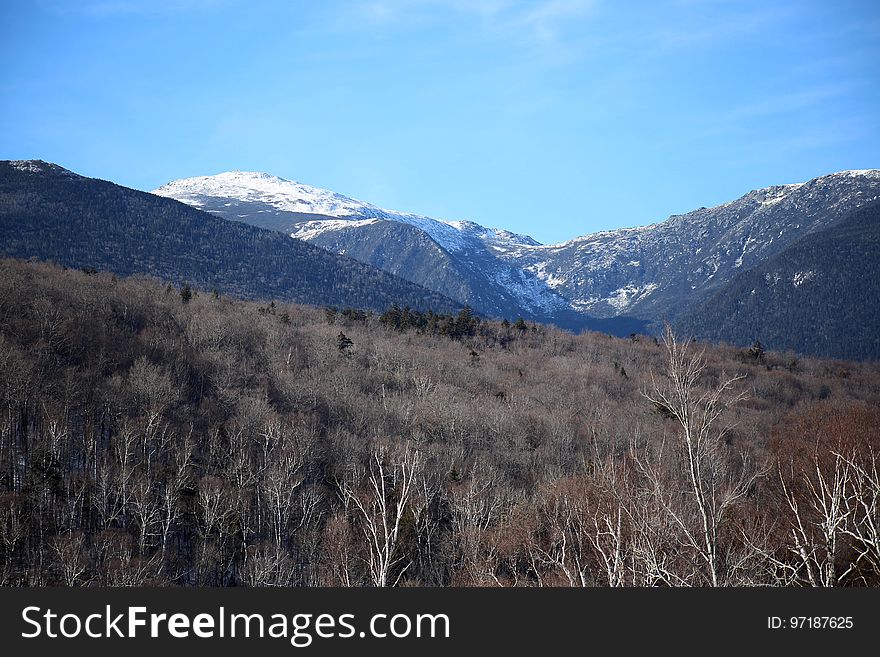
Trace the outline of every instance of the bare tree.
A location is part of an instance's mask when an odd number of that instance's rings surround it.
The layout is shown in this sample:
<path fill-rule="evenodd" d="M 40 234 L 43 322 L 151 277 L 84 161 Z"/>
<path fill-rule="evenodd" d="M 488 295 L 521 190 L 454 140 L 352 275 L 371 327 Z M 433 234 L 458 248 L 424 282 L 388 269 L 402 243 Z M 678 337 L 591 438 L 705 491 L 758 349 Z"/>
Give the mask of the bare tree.
<path fill-rule="evenodd" d="M 115 489 L 119 513 L 116 517 L 120 519 L 127 527 L 129 508 L 132 495 L 136 469 L 140 461 L 138 453 L 138 437 L 136 431 L 128 426 L 124 426 L 120 432 L 116 435 L 113 444 L 114 460 L 111 472 L 114 476 L 111 484 Z"/>
<path fill-rule="evenodd" d="M 470 584 L 481 584 L 492 579 L 489 574 L 487 565 L 495 561 L 485 553 L 490 550 L 484 539 L 488 530 L 502 519 L 508 505 L 499 493 L 502 488 L 500 477 L 497 472 L 477 462 L 472 469 L 466 481 L 453 488 L 450 494 L 450 500 L 452 528 L 455 539 L 455 561 L 458 570 L 457 579 Z"/>
<path fill-rule="evenodd" d="M 201 577 L 208 577 L 212 568 L 220 568 L 220 577 L 226 571 L 225 562 L 229 555 L 225 554 L 223 540 L 230 530 L 230 520 L 234 517 L 236 493 L 232 488 L 228 480 L 212 475 L 205 475 L 198 481 L 197 504 L 197 511 L 199 543 L 199 551 L 196 564 Z"/>
<path fill-rule="evenodd" d="M 817 452 L 813 459 L 813 471 L 800 472 L 800 482 L 795 472 L 789 472 L 789 483 L 780 471 L 780 478 L 785 500 L 791 514 L 788 550 L 794 555 L 794 564 L 779 564 L 790 570 L 793 580 L 804 578 L 809 585 L 816 587 L 832 587 L 841 584 L 855 567 L 856 562 L 851 562 L 843 572 L 839 566 L 839 555 L 847 534 L 853 534 L 852 515 L 859 510 L 853 494 L 853 463 L 838 453 L 834 453 L 832 465 L 822 461 Z"/>
<path fill-rule="evenodd" d="M 410 505 L 414 481 L 420 462 L 419 452 L 413 451 L 407 446 L 402 454 L 395 455 L 389 449 L 382 447 L 374 451 L 371 455 L 365 490 L 360 492 L 352 480 L 341 481 L 340 488 L 342 497 L 349 502 L 358 518 L 367 546 L 369 574 L 371 583 L 376 587 L 395 586 L 410 565 L 399 553 L 399 539 L 403 518 Z"/>
<path fill-rule="evenodd" d="M 51 539 L 50 543 L 52 550 L 55 564 L 59 571 L 60 577 L 65 586 L 72 587 L 81 582 L 82 577 L 88 569 L 89 562 L 85 550 L 85 535 L 80 530 L 57 535 Z"/>
<path fill-rule="evenodd" d="M 343 498 L 343 509 L 336 515 L 328 519 L 324 527 L 322 539 L 322 557 L 320 567 L 320 575 L 322 584 L 327 586 L 353 587 L 356 583 L 354 576 L 355 567 L 353 563 L 352 545 L 354 533 L 350 524 L 347 519 L 349 511 Z"/>
<path fill-rule="evenodd" d="M 849 536 L 857 554 L 853 562 L 854 569 L 862 566 L 863 561 L 875 574 L 880 572 L 880 475 L 877 456 L 872 449 L 860 460 L 853 455 L 843 458 L 850 470 L 850 486 L 843 502 L 851 522 L 843 530 Z"/>
<path fill-rule="evenodd" d="M 593 476 L 596 488 L 596 498 L 592 515 L 592 526 L 588 536 L 599 566 L 596 570 L 597 576 L 604 585 L 612 587 L 624 586 L 632 576 L 633 557 L 632 552 L 632 516 L 635 511 L 628 507 L 627 502 L 633 499 L 632 487 L 624 467 L 618 467 L 612 456 L 602 459 L 597 450 Z"/>
<path fill-rule="evenodd" d="M 7 585 L 12 578 L 14 570 L 14 558 L 17 553 L 19 545 L 23 542 L 27 534 L 27 524 L 26 511 L 24 507 L 24 496 L 12 492 L 0 494 L 0 545 L 2 545 L 3 554 L 0 584 Z"/>
<path fill-rule="evenodd" d="M 731 427 L 719 425 L 719 419 L 726 410 L 746 397 L 745 393 L 733 393 L 734 386 L 744 376 L 722 377 L 715 387 L 704 390 L 700 386 L 706 367 L 703 351 L 691 354 L 688 341 L 678 342 L 668 324 L 663 337 L 667 363 L 665 381 L 659 382 L 653 376 L 651 389 L 642 393 L 659 411 L 675 420 L 679 428 L 678 435 L 691 505 L 681 508 L 670 495 L 661 473 L 645 461 L 642 470 L 650 481 L 663 511 L 680 531 L 686 543 L 702 564 L 707 583 L 713 586 L 722 584 L 722 565 L 719 553 L 719 534 L 728 512 L 747 493 L 758 474 L 744 458 L 738 471 L 731 466 L 724 439 Z M 692 511 L 697 517 L 696 527 L 689 517 Z"/>
<path fill-rule="evenodd" d="M 291 446 L 277 449 L 273 451 L 273 461 L 264 471 L 258 489 L 261 496 L 268 510 L 273 539 L 277 545 L 281 545 L 296 507 L 298 490 L 303 482 L 303 454 Z"/>
<path fill-rule="evenodd" d="M 416 493 L 413 497 L 413 502 L 411 506 L 416 534 L 418 561 L 418 570 L 422 577 L 432 584 L 439 585 L 443 583 L 444 571 L 441 556 L 438 552 L 438 548 L 442 532 L 441 525 L 438 517 L 445 502 L 445 494 L 439 478 L 420 471 L 416 487 Z"/>
<path fill-rule="evenodd" d="M 685 506 L 679 477 L 671 478 L 664 467 L 666 453 L 664 440 L 650 452 L 633 437 L 630 452 L 639 480 L 627 502 L 627 508 L 632 530 L 633 582 L 642 586 L 692 586 L 698 583 L 694 560 L 690 558 L 682 559 L 680 555 L 682 544 L 678 523 L 669 521 L 674 508 Z"/>
<path fill-rule="evenodd" d="M 290 586 L 295 583 L 296 571 L 296 565 L 287 552 L 277 543 L 269 542 L 250 546 L 246 550 L 241 574 L 243 582 L 249 586 Z"/>
<path fill-rule="evenodd" d="M 549 534 L 547 547 L 543 547 L 537 542 L 530 545 L 533 563 L 542 563 L 553 567 L 562 573 L 569 586 L 589 587 L 594 583 L 590 558 L 590 520 L 585 499 L 578 495 L 571 495 L 562 491 L 545 508 L 542 520 L 545 531 Z"/>
<path fill-rule="evenodd" d="M 135 554 L 136 550 L 135 541 L 131 535 L 123 530 L 109 529 L 101 532 L 94 538 L 97 568 L 102 585 L 109 586 L 142 586 L 152 578 L 157 571 L 157 565 L 159 561 L 158 552 L 148 559 Z"/>
<path fill-rule="evenodd" d="M 194 441 L 192 437 L 192 428 L 177 445 L 171 456 L 167 477 L 161 486 L 162 490 L 160 513 L 160 553 L 158 564 L 160 569 L 164 566 L 173 529 L 182 515 L 180 504 L 180 499 L 185 489 L 191 485 L 193 460 Z"/>
<path fill-rule="evenodd" d="M 146 553 L 148 547 L 152 547 L 154 540 L 159 534 L 161 528 L 162 512 L 162 501 L 155 484 L 151 479 L 148 473 L 141 473 L 134 479 L 131 489 L 130 502 L 131 514 L 137 529 L 137 536 L 138 554 L 143 557 Z"/>

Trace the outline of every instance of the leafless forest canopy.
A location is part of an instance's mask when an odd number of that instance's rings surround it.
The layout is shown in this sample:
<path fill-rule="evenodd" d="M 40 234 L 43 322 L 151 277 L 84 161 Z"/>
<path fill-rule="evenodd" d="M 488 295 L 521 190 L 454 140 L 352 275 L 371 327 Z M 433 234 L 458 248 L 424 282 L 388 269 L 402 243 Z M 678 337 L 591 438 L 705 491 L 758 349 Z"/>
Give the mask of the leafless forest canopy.
<path fill-rule="evenodd" d="M 238 300 L 162 283 L 4 260 L 0 270 L 0 585 L 413 586 L 689 586 L 696 585 L 875 586 L 880 584 L 880 365 L 811 359 L 689 342 L 681 336 L 613 338 L 600 334 L 573 335 L 544 326 L 409 314 L 399 309 L 384 315 Z"/>

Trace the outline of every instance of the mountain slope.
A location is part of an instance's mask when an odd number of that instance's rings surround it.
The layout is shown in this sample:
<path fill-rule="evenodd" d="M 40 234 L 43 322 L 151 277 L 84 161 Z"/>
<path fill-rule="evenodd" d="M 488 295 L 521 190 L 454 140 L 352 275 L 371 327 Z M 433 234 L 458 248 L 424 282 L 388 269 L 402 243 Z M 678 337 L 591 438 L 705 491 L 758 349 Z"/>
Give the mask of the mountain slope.
<path fill-rule="evenodd" d="M 541 245 L 531 238 L 466 222 L 447 222 L 383 209 L 330 192 L 264 174 L 238 172 L 174 181 L 156 191 L 226 217 L 280 230 L 379 267 L 468 304 L 489 315 L 508 316 L 515 314 L 572 328 L 597 327 L 596 317 L 609 319 L 611 332 L 624 334 L 623 323 L 642 331 L 645 323 L 678 318 L 713 295 L 737 275 L 774 256 L 806 234 L 827 229 L 851 210 L 880 197 L 880 170 L 836 172 L 804 183 L 776 186 L 753 191 L 736 200 L 713 208 L 702 208 L 649 226 L 600 232 L 555 245 Z M 588 212 L 588 208 L 573 208 L 572 215 Z"/>
<path fill-rule="evenodd" d="M 805 234 L 826 229 L 851 210 L 880 197 L 880 170 L 842 172 L 820 177 L 805 183 L 770 187 L 753 191 L 736 200 L 714 208 L 703 208 L 648 226 L 595 233 L 559 245 L 525 246 L 499 251 L 499 256 L 537 275 L 571 302 L 574 307 L 601 317 L 629 314 L 651 320 L 674 318 L 710 296 L 741 271 L 745 271 L 776 254 Z"/>
<path fill-rule="evenodd" d="M 261 214 L 271 215 L 272 229 L 283 230 L 286 221 L 287 231 L 302 239 L 310 239 L 325 230 L 337 229 L 352 221 L 360 225 L 367 225 L 376 221 L 393 221 L 413 226 L 423 231 L 445 250 L 452 252 L 465 248 L 475 239 L 537 245 L 536 241 L 529 237 L 500 230 L 488 229 L 472 222 L 460 221 L 443 221 L 411 213 L 389 210 L 330 191 L 260 172 L 233 171 L 210 176 L 203 176 L 173 181 L 153 191 L 157 195 L 169 197 L 210 212 L 254 223 L 267 221 Z M 329 218 L 336 219 L 335 223 L 326 223 Z"/>
<path fill-rule="evenodd" d="M 454 301 L 378 269 L 274 232 L 220 219 L 173 200 L 77 175 L 56 165 L 38 161 L 0 161 L 0 255 L 18 258 L 39 258 L 72 267 L 92 267 L 124 275 L 143 273 L 179 282 L 184 280 L 203 288 L 215 288 L 240 297 L 274 298 L 316 305 L 333 305 L 382 310 L 396 303 L 416 308 L 449 311 L 460 307 Z"/>
<path fill-rule="evenodd" d="M 329 191 L 263 173 L 235 171 L 174 181 L 154 190 L 154 194 L 170 197 L 223 217 L 281 231 L 380 268 L 466 304 L 487 316 L 513 318 L 519 316 L 576 330 L 587 328 L 623 335 L 644 329 L 644 322 L 625 318 L 600 321 L 572 308 L 569 302 L 534 273 L 498 257 L 497 251 L 540 245 L 533 238 L 503 230 L 486 228 L 470 221 L 443 221 L 409 213 L 388 210 Z"/>
<path fill-rule="evenodd" d="M 458 252 L 451 253 L 441 247 L 425 233 L 416 227 L 392 221 L 377 221 L 366 225 L 323 232 L 309 241 L 336 253 L 341 253 L 417 283 L 438 290 L 453 298 L 462 300 L 482 312 L 491 316 L 514 318 L 523 313 L 522 306 L 507 289 L 485 275 L 485 271 L 460 258 Z"/>
<path fill-rule="evenodd" d="M 874 202 L 851 212 L 828 230 L 806 235 L 778 254 L 736 277 L 701 306 L 680 321 L 682 329 L 697 337 L 745 346 L 758 339 L 766 348 L 848 359 L 880 359 L 880 239 L 880 202 Z"/>

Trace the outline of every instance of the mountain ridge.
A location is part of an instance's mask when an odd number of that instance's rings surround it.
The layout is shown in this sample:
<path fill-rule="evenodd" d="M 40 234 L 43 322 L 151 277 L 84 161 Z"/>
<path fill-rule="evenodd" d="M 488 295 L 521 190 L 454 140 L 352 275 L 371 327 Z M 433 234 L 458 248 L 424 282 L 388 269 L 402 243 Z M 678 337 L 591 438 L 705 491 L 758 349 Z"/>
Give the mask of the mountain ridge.
<path fill-rule="evenodd" d="M 76 174 L 57 165 L 37 160 L 0 161 L 0 255 L 22 259 L 37 258 L 70 267 L 112 271 L 120 275 L 145 274 L 180 284 L 187 282 L 207 290 L 215 288 L 233 296 L 282 300 L 317 305 L 334 305 L 382 311 L 396 302 L 424 310 L 455 311 L 461 304 L 384 271 L 299 240 L 292 240 L 277 232 L 225 220 L 170 199 Z"/>
<path fill-rule="evenodd" d="M 240 201 L 253 200 L 273 206 L 276 211 L 298 215 L 312 214 L 327 218 L 362 220 L 390 220 L 415 226 L 423 230 L 449 250 L 456 250 L 462 247 L 458 234 L 470 230 L 477 230 L 488 239 L 502 235 L 509 240 L 521 240 L 525 243 L 538 244 L 533 238 L 498 229 L 486 228 L 472 221 L 436 219 L 419 214 L 387 209 L 325 189 L 262 172 L 236 170 L 207 176 L 200 176 L 172 181 L 152 191 L 156 195 L 170 197 L 195 206 L 206 205 L 205 198 L 235 198 Z M 220 212 L 210 208 L 206 211 Z"/>
<path fill-rule="evenodd" d="M 67 266 L 104 269 L 121 274 L 141 273 L 205 288 L 218 287 L 233 295 L 382 310 L 393 304 L 448 312 L 467 305 L 486 318 L 525 318 L 577 331 L 587 329 L 620 335 L 655 332 L 664 320 L 698 338 L 744 345 L 759 339 L 775 350 L 864 359 L 880 358 L 880 344 L 870 333 L 880 330 L 871 309 L 880 298 L 880 290 L 864 282 L 880 271 L 880 249 L 863 248 L 877 242 L 875 224 L 880 224 L 880 170 L 850 170 L 823 175 L 807 182 L 759 188 L 725 204 L 696 210 L 645 226 L 597 232 L 555 245 L 541 245 L 531 238 L 469 222 L 447 222 L 396 212 L 408 221 L 379 217 L 377 207 L 303 186 L 323 204 L 278 211 L 279 200 L 261 193 L 193 198 L 211 212 L 174 200 L 82 176 L 39 159 L 0 162 L 0 255 L 51 260 Z M 262 173 L 256 179 L 275 185 L 300 185 Z M 761 286 L 760 276 L 776 277 L 793 285 Z M 424 225 L 455 233 L 454 241 L 425 231 Z M 315 230 L 308 240 L 290 238 L 303 230 Z M 853 213 L 874 208 L 853 224 Z M 298 211 L 317 208 L 339 216 Z M 761 291 L 751 302 L 744 296 Z"/>
<path fill-rule="evenodd" d="M 576 330 L 592 327 L 620 333 L 643 326 L 623 320 L 617 330 L 614 322 L 592 322 L 592 318 L 569 312 L 567 301 L 532 274 L 493 256 L 492 247 L 539 244 L 533 238 L 504 230 L 487 228 L 470 221 L 444 221 L 409 213 L 388 210 L 329 191 L 264 173 L 236 171 L 173 181 L 153 191 L 158 195 L 174 198 L 224 218 L 278 230 L 298 239 L 304 239 L 334 252 L 348 255 L 468 305 L 484 315 L 501 318 L 522 316 L 532 320 L 553 323 Z M 397 244 L 396 252 L 387 256 L 383 245 Z M 401 271 L 401 262 L 412 261 L 411 267 Z M 411 259 L 409 253 L 419 253 Z"/>
<path fill-rule="evenodd" d="M 653 323 L 675 318 L 712 295 L 741 271 L 751 268 L 808 232 L 826 229 L 848 211 L 880 197 L 880 169 L 853 169 L 821 175 L 808 181 L 757 188 L 738 198 L 710 208 L 704 207 L 643 226 L 607 230 L 579 236 L 557 244 L 541 244 L 530 237 L 469 222 L 448 222 L 387 210 L 339 195 L 348 205 L 334 208 L 335 216 L 297 212 L 279 222 L 287 233 L 340 253 L 345 253 L 469 304 L 488 314 L 510 313 L 510 302 L 518 303 L 522 314 L 561 325 L 576 326 L 578 317 L 611 319 L 630 316 Z M 304 209 L 293 198 L 303 185 L 265 174 L 234 174 L 236 185 L 247 184 L 247 177 L 274 181 L 273 197 L 260 197 L 259 188 L 243 193 L 223 184 L 231 174 L 184 179 L 166 184 L 155 192 L 199 204 L 210 212 L 236 220 L 265 225 L 267 215 L 286 212 L 282 207 Z M 390 234 L 379 254 L 365 250 L 365 242 L 374 243 L 377 222 L 402 222 L 424 232 L 448 257 L 468 289 L 495 290 L 489 299 L 467 291 L 463 298 L 452 283 L 437 280 L 429 270 L 401 267 L 402 258 L 387 253 L 398 243 L 400 254 L 412 254 L 419 246 L 413 232 L 386 230 Z M 322 198 L 336 193 L 307 186 L 310 195 Z M 431 261 L 434 247 L 422 239 L 422 253 Z"/>

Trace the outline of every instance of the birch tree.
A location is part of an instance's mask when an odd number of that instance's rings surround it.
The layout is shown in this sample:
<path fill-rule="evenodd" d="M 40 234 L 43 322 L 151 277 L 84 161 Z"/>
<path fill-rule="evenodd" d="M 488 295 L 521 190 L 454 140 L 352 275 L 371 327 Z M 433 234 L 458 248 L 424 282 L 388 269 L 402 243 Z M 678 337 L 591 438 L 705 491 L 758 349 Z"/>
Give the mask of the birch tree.
<path fill-rule="evenodd" d="M 659 381 L 652 375 L 652 387 L 642 394 L 657 409 L 677 423 L 676 437 L 685 477 L 684 487 L 688 494 L 683 505 L 675 504 L 675 497 L 661 473 L 644 462 L 643 471 L 651 482 L 663 512 L 680 532 L 687 547 L 691 549 L 701 566 L 707 585 L 716 586 L 724 584 L 720 536 L 727 514 L 747 493 L 758 474 L 743 456 L 739 469 L 732 466 L 725 440 L 730 428 L 719 421 L 726 410 L 746 397 L 744 393 L 735 392 L 735 385 L 743 379 L 742 375 L 728 377 L 722 374 L 719 384 L 705 390 L 701 384 L 706 372 L 706 364 L 703 351 L 692 353 L 688 341 L 679 342 L 667 324 L 663 341 L 665 350 L 666 370 L 664 379 Z"/>
<path fill-rule="evenodd" d="M 350 504 L 354 514 L 358 519 L 367 547 L 367 564 L 371 583 L 378 587 L 393 586 L 398 583 L 410 564 L 400 553 L 399 539 L 404 516 L 409 508 L 416 474 L 420 463 L 420 453 L 406 448 L 402 454 L 396 455 L 384 447 L 373 451 L 369 463 L 365 490 L 359 491 L 353 481 L 347 480 L 341 483 L 341 495 Z"/>

